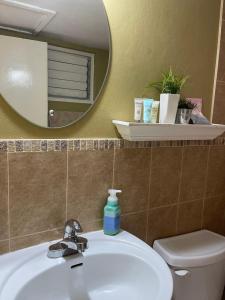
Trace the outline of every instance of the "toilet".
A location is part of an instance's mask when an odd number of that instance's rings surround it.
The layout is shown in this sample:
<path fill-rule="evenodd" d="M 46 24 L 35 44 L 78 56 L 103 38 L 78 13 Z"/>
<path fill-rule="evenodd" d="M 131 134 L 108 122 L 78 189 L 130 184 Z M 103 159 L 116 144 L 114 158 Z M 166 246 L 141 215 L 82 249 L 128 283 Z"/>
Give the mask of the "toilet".
<path fill-rule="evenodd" d="M 174 282 L 174 287 L 173 300 L 221 300 L 222 298 L 225 281 L 225 237 L 207 230 L 201 230 L 195 232 L 158 240 L 155 241 L 153 247 L 156 252 L 160 254 L 163 259 L 167 262 L 172 274 Z"/>

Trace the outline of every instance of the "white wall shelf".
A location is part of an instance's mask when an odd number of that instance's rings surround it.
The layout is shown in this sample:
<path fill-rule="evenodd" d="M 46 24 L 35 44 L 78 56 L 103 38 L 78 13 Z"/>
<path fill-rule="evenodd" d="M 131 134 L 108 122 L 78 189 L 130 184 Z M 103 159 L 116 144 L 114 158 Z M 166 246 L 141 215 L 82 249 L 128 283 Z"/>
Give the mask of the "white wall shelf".
<path fill-rule="evenodd" d="M 111 121 L 117 128 L 122 138 L 131 141 L 148 141 L 179 140 L 210 140 L 214 139 L 219 136 L 225 132 L 225 125 L 215 124 L 205 125 L 201 124 L 196 125 L 190 124 L 186 125 L 182 124 L 159 124 L 127 122 L 116 120 Z"/>

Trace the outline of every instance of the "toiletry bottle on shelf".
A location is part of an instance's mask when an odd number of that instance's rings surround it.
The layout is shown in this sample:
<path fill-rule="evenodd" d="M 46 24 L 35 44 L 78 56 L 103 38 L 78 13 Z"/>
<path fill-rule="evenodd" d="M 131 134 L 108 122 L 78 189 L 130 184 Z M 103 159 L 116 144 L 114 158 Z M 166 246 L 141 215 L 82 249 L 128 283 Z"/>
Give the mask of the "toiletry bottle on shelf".
<path fill-rule="evenodd" d="M 152 105 L 151 116 L 151 123 L 157 123 L 159 108 L 159 101 L 154 101 Z"/>
<path fill-rule="evenodd" d="M 143 102 L 143 122 L 146 123 L 151 123 L 151 108 L 152 110 L 153 99 L 144 99 Z"/>
<path fill-rule="evenodd" d="M 117 193 L 121 193 L 121 190 L 110 189 L 108 190 L 109 196 L 107 202 L 104 208 L 104 222 L 103 226 L 104 230 L 104 234 L 109 235 L 116 235 L 120 230 L 120 216 L 121 212 L 120 207 L 118 203 Z"/>
<path fill-rule="evenodd" d="M 136 122 L 140 122 L 141 120 L 142 113 L 143 99 L 141 98 L 135 98 L 134 101 L 135 108 L 134 111 L 134 121 Z"/>

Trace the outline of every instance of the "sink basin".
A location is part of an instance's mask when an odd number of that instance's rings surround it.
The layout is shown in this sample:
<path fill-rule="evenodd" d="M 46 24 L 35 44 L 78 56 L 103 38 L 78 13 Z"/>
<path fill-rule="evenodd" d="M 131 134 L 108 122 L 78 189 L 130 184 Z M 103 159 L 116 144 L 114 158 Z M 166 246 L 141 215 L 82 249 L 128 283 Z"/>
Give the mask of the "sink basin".
<path fill-rule="evenodd" d="M 125 231 L 123 231 L 116 236 L 112 237 L 104 235 L 102 231 L 83 234 L 88 240 L 88 248 L 82 255 L 72 256 L 65 258 L 50 259 L 46 256 L 48 247 L 50 243 L 46 243 L 7 254 L 0 257 L 0 300 L 114 300 L 170 300 L 172 296 L 173 283 L 170 271 L 163 259 L 150 247 L 142 241 Z"/>

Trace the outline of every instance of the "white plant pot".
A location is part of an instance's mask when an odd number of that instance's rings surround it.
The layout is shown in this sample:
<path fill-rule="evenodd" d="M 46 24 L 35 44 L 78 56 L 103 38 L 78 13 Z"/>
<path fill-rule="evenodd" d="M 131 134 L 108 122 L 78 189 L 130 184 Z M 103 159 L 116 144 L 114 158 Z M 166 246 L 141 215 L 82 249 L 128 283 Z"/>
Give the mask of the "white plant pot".
<path fill-rule="evenodd" d="M 180 98 L 180 94 L 160 94 L 160 108 L 159 123 L 161 123 L 166 124 L 164 123 L 174 124 L 175 122 L 178 105 L 179 100 Z"/>

